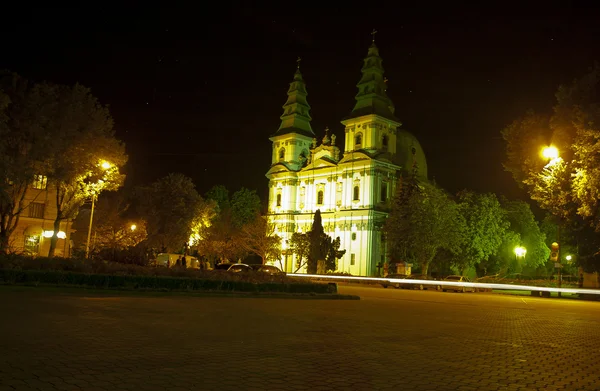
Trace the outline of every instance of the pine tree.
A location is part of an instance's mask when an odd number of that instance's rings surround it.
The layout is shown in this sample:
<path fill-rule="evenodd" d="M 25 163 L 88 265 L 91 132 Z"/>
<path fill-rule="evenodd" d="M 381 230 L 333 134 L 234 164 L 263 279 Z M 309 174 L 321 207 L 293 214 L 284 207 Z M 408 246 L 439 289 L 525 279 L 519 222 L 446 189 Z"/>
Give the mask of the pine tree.
<path fill-rule="evenodd" d="M 312 227 L 309 233 L 310 249 L 307 265 L 307 272 L 314 275 L 317 271 L 317 265 L 319 260 L 325 260 L 326 252 L 323 245 L 324 239 L 327 236 L 324 231 L 321 214 L 319 208 L 315 213 Z"/>

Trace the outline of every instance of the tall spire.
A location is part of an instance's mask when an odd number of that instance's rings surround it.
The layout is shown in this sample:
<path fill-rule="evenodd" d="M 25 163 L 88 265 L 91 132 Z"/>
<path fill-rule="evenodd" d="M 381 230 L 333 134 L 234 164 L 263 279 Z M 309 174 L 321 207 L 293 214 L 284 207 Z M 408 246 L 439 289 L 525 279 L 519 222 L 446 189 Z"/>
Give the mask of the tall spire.
<path fill-rule="evenodd" d="M 389 119 L 399 121 L 394 115 L 395 107 L 385 92 L 387 88 L 386 83 L 387 79 L 384 78 L 384 70 L 382 66 L 382 60 L 379 55 L 379 51 L 375 43 L 375 35 L 377 31 L 373 29 L 372 36 L 372 43 L 368 50 L 367 56 L 364 60 L 364 64 L 361 70 L 362 74 L 362 78 L 357 85 L 359 91 L 355 97 L 356 103 L 349 118 L 354 118 L 370 114 L 376 114 Z"/>
<path fill-rule="evenodd" d="M 288 97 L 286 102 L 283 107 L 284 111 L 280 118 L 282 121 L 278 130 L 274 135 L 279 135 L 289 133 L 297 133 L 311 137 L 315 136 L 310 124 L 311 119 L 310 112 L 310 106 L 306 99 L 307 95 L 306 86 L 299 68 L 301 59 L 299 56 L 297 62 L 297 68 L 287 93 Z"/>

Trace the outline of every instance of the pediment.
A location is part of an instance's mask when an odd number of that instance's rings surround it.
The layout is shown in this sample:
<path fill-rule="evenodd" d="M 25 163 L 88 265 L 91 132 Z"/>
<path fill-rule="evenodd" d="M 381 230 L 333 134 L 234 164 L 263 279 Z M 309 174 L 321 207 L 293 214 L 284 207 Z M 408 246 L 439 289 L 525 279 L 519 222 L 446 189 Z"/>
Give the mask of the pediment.
<path fill-rule="evenodd" d="M 285 164 L 281 163 L 276 163 L 276 164 L 271 166 L 271 167 L 266 174 L 267 176 L 283 172 L 289 172 L 293 171 L 289 169 Z"/>
<path fill-rule="evenodd" d="M 348 162 L 366 160 L 373 160 L 373 159 L 370 155 L 365 152 L 361 151 L 356 151 L 352 152 L 349 152 L 345 153 L 343 157 L 340 161 L 339 164 L 345 163 Z"/>

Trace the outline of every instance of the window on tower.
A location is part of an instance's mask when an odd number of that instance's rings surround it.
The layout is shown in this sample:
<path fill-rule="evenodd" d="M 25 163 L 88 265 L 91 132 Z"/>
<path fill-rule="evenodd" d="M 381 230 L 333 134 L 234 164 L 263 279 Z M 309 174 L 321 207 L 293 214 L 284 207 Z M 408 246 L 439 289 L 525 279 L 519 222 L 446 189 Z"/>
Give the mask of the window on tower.
<path fill-rule="evenodd" d="M 277 194 L 276 199 L 276 205 L 277 207 L 281 207 L 282 196 L 281 194 Z"/>
<path fill-rule="evenodd" d="M 353 201 L 359 201 L 360 186 L 359 185 L 355 185 L 353 189 Z"/>
<path fill-rule="evenodd" d="M 359 133 L 355 136 L 355 149 L 362 148 L 362 135 L 363 134 Z"/>
<path fill-rule="evenodd" d="M 281 148 L 279 151 L 279 159 L 282 160 L 285 158 L 285 148 Z"/>
<path fill-rule="evenodd" d="M 386 202 L 388 197 L 388 186 L 387 182 L 382 182 L 381 186 L 381 190 L 380 197 L 381 202 Z"/>
<path fill-rule="evenodd" d="M 388 144 L 389 140 L 387 135 L 384 135 L 382 138 L 382 148 L 384 151 L 388 151 Z"/>

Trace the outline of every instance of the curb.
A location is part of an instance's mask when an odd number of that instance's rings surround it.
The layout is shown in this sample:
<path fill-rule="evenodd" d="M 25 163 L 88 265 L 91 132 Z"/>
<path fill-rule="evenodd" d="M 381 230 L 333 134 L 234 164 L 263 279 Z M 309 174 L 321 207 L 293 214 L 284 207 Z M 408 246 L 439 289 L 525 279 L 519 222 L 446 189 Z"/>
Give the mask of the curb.
<path fill-rule="evenodd" d="M 188 297 L 209 297 L 232 298 L 289 299 L 320 300 L 360 300 L 360 296 L 332 293 L 296 293 L 274 292 L 242 292 L 220 291 L 202 291 L 198 290 L 192 291 L 141 290 L 113 289 L 108 288 L 98 289 L 90 288 L 85 286 L 63 285 L 41 284 L 37 285 L 25 284 L 0 284 L 0 293 L 4 287 L 10 290 L 23 292 L 25 291 L 30 292 L 48 290 L 55 290 L 57 294 L 76 295 L 83 293 L 91 294 L 101 296 L 122 296 L 137 297 L 141 296 L 150 297 L 171 297 L 175 296 Z"/>

